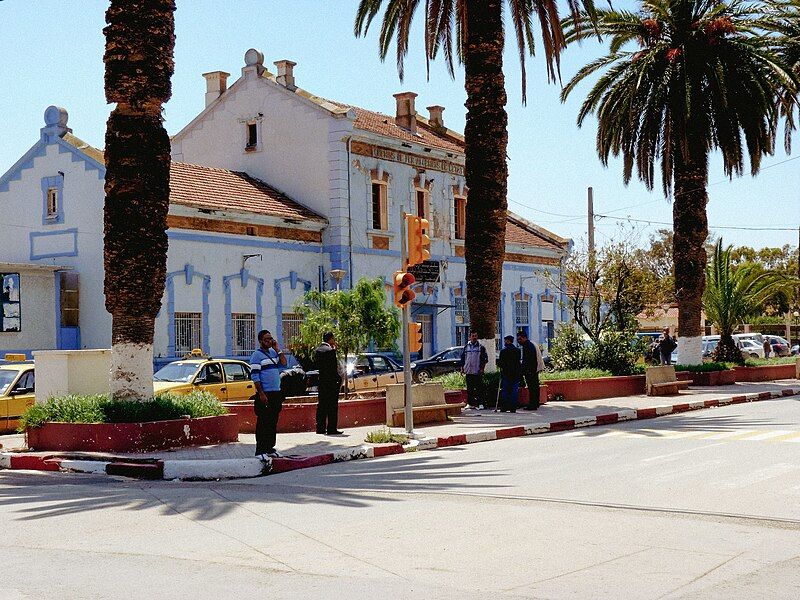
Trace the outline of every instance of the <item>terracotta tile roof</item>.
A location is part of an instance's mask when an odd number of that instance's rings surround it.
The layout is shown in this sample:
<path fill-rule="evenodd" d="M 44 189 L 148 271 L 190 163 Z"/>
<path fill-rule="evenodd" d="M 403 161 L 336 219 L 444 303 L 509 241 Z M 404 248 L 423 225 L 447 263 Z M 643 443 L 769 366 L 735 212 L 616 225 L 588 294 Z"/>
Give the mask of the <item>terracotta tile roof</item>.
<path fill-rule="evenodd" d="M 325 222 L 324 218 L 261 181 L 242 172 L 178 162 L 173 162 L 171 166 L 170 203 L 212 210 L 232 210 L 271 215 L 286 219 Z"/>
<path fill-rule="evenodd" d="M 513 213 L 509 213 L 506 231 L 506 243 L 517 245 L 555 250 L 564 250 L 568 244 L 568 240 L 560 237 L 544 229 L 529 222 Z"/>
<path fill-rule="evenodd" d="M 398 126 L 395 122 L 394 117 L 348 104 L 328 100 L 329 103 L 342 108 L 352 108 L 357 115 L 354 124 L 355 128 L 413 143 L 462 154 L 464 153 L 464 146 L 463 139 L 457 134 L 448 130 L 444 132 L 437 132 L 428 124 L 428 120 L 417 114 L 417 130 L 416 134 Z"/>

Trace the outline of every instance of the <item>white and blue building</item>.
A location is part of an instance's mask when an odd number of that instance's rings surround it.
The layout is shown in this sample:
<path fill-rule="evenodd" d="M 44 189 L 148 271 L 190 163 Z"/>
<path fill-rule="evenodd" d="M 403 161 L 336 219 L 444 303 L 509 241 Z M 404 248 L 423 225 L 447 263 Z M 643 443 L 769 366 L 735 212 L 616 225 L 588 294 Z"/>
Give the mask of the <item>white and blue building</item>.
<path fill-rule="evenodd" d="M 361 277 L 387 277 L 400 266 L 400 214 L 415 213 L 430 220 L 431 254 L 440 275 L 436 281 L 418 284 L 413 316 L 423 324 L 424 356 L 464 342 L 469 325 L 465 286 L 464 217 L 470 191 L 465 187 L 463 138 L 443 125 L 443 106 L 429 106 L 427 118 L 416 113 L 416 93 L 395 94 L 393 116 L 314 96 L 296 85 L 294 63 L 278 60 L 274 74 L 265 68 L 261 52 L 248 50 L 240 77 L 229 86 L 227 72 L 206 73 L 205 108 L 172 138 L 168 274 L 154 341 L 155 362 L 167 361 L 197 346 L 216 356 L 247 356 L 253 349 L 255 331 L 267 327 L 286 343 L 300 323 L 292 308 L 310 288 L 329 289 L 336 285 L 331 273 L 345 272 L 339 284 L 344 288 Z M 0 331 L 0 352 L 110 347 L 111 320 L 103 305 L 103 187 L 105 170 L 102 153 L 71 133 L 66 110 L 52 106 L 45 111 L 45 123 L 32 147 L 0 177 L 0 274 L 18 282 L 18 303 L 5 302 Z M 535 341 L 546 342 L 557 323 L 568 318 L 553 282 L 560 280 L 562 260 L 572 243 L 509 212 L 498 334 L 526 329 Z"/>

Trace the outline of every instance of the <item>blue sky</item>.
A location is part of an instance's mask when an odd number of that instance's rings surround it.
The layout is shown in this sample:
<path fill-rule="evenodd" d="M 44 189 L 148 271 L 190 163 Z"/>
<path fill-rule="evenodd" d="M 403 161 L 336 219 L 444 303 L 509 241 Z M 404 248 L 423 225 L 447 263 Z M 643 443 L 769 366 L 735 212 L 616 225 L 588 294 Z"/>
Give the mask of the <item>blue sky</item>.
<path fill-rule="evenodd" d="M 358 0 L 177 0 L 175 68 L 172 99 L 166 106 L 166 126 L 173 135 L 203 109 L 205 85 L 200 73 L 222 69 L 237 77 L 243 64 L 243 53 L 252 46 L 264 52 L 267 65 L 279 59 L 294 59 L 297 84 L 315 94 L 392 114 L 395 92 L 409 90 L 418 92 L 418 111 L 431 104 L 445 105 L 445 124 L 456 130 L 464 129 L 463 71 L 452 81 L 441 62 L 433 64 L 429 82 L 426 78 L 421 33 L 418 22 L 406 64 L 406 80 L 400 83 L 393 57 L 382 64 L 377 56 L 377 30 L 364 39 L 355 39 L 352 24 Z M 658 190 L 650 194 L 641 183 L 622 184 L 620 161 L 613 161 L 606 170 L 600 163 L 594 149 L 594 119 L 578 130 L 575 119 L 585 85 L 564 105 L 558 100 L 560 86 L 547 83 L 542 61 L 536 57 L 528 61 L 528 105 L 521 104 L 519 66 L 511 44 L 504 64 L 509 100 L 509 208 L 561 235 L 574 238 L 579 245 L 586 237 L 586 187 L 594 186 L 595 212 L 647 221 L 628 224 L 628 234 L 644 243 L 657 222 L 671 222 L 671 205 Z M 4 92 L 0 97 L 0 173 L 12 165 L 37 139 L 44 109 L 52 103 L 67 108 L 74 133 L 95 146 L 103 146 L 105 121 L 110 109 L 103 96 L 104 0 L 6 0 L 0 3 L 0 71 Z M 766 169 L 755 179 L 747 176 L 728 182 L 717 157 L 711 163 L 709 219 L 713 232 L 731 243 L 756 246 L 796 244 L 800 213 L 800 159 L 800 147 L 789 157 L 780 148 L 763 162 Z M 568 49 L 561 63 L 565 82 L 581 66 L 601 53 L 601 47 L 593 43 Z M 606 218 L 597 220 L 598 244 L 618 236 L 619 220 Z M 796 228 L 792 231 L 741 231 L 713 229 L 720 226 Z"/>

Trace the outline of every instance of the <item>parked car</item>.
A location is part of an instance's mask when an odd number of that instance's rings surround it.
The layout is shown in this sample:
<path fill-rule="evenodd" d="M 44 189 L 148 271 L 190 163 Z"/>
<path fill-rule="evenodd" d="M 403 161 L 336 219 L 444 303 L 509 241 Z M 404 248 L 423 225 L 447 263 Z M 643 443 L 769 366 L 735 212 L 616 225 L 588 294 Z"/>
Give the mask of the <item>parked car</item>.
<path fill-rule="evenodd" d="M 414 381 L 421 383 L 425 383 L 433 377 L 459 371 L 461 362 L 462 346 L 455 346 L 438 353 L 429 358 L 412 363 L 411 368 Z"/>
<path fill-rule="evenodd" d="M 348 390 L 353 391 L 363 391 L 380 389 L 395 383 L 402 383 L 404 379 L 403 367 L 383 353 L 362 353 L 358 357 L 348 356 L 346 365 L 348 380 Z M 308 392 L 317 392 L 319 370 L 306 371 L 306 383 Z"/>
<path fill-rule="evenodd" d="M 770 335 L 764 335 L 765 339 L 769 340 L 774 355 L 781 357 L 790 356 L 790 345 L 788 341 L 780 336 Z"/>
<path fill-rule="evenodd" d="M 255 393 L 255 386 L 250 377 L 250 369 L 248 364 L 242 361 L 229 359 L 213 359 L 209 357 L 193 357 L 171 362 L 154 374 L 154 390 L 155 394 L 167 392 L 183 395 L 196 390 L 204 390 L 210 392 L 221 401 L 249 400 Z"/>
<path fill-rule="evenodd" d="M 0 433 L 8 433 L 16 431 L 21 416 L 28 406 L 34 405 L 35 378 L 34 365 L 32 361 L 25 361 L 15 362 L 8 360 L 0 367 Z"/>
<path fill-rule="evenodd" d="M 764 358 L 764 352 L 763 345 L 761 345 L 756 341 L 752 339 L 744 339 L 737 341 L 737 347 L 741 350 L 742 354 L 745 358 Z"/>

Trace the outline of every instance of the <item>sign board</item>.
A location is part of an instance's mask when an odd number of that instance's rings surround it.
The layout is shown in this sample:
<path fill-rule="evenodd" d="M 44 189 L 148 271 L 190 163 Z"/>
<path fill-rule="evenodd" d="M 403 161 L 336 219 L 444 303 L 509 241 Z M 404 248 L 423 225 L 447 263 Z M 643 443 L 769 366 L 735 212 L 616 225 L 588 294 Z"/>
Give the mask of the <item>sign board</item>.
<path fill-rule="evenodd" d="M 434 283 L 438 281 L 440 276 L 440 261 L 429 260 L 413 266 L 408 269 L 409 272 L 414 275 L 416 281 L 424 283 Z"/>
<path fill-rule="evenodd" d="M 17 332 L 21 330 L 20 291 L 20 277 L 19 273 L 0 273 L 0 300 L 2 305 L 0 309 L 0 332 Z"/>

